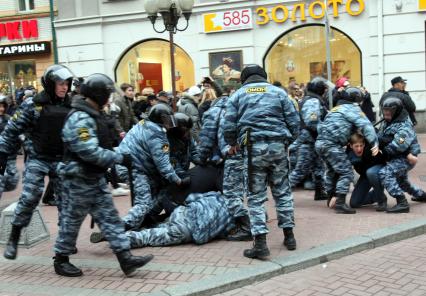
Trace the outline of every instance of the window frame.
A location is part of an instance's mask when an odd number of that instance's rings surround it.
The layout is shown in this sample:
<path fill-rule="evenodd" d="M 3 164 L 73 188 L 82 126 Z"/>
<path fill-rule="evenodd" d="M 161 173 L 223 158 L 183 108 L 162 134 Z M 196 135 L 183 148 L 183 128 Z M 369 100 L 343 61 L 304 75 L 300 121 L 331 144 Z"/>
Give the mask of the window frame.
<path fill-rule="evenodd" d="M 35 0 L 18 0 L 18 11 L 21 12 L 31 12 L 35 10 Z M 21 1 L 23 1 L 25 7 L 23 8 L 25 9 L 21 9 Z M 31 2 L 33 7 L 31 9 Z"/>

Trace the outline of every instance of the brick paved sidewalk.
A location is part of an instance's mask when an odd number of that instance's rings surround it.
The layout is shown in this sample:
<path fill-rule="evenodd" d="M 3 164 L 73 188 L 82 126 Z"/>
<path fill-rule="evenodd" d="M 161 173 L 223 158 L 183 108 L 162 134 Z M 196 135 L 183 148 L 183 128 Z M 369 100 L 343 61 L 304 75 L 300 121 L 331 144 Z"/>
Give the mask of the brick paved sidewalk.
<path fill-rule="evenodd" d="M 131 278 L 124 278 L 116 261 L 106 243 L 92 245 L 89 241 L 90 232 L 89 219 L 83 224 L 77 245 L 79 253 L 72 257 L 73 262 L 82 268 L 85 276 L 81 278 L 64 278 L 55 275 L 52 266 L 52 248 L 57 232 L 57 212 L 55 208 L 42 206 L 42 211 L 51 233 L 51 239 L 29 249 L 20 249 L 18 261 L 10 261 L 0 258 L 0 295 L 36 295 L 116 295 L 141 295 L 183 283 L 191 282 L 259 263 L 260 262 L 242 257 L 242 250 L 252 245 L 250 242 L 237 242 L 215 241 L 202 246 L 188 245 L 170 247 L 137 249 L 133 252 L 137 255 L 151 253 L 156 256 L 154 260 Z M 426 217 L 426 204 L 411 203 L 411 213 L 394 215 L 375 212 L 373 207 L 360 208 L 356 215 L 337 215 L 325 207 L 325 202 L 313 202 L 313 192 L 300 190 L 294 193 L 296 222 L 295 234 L 298 241 L 298 250 L 308 250 L 317 246 L 359 235 L 367 234 L 375 230 Z M 272 200 L 268 202 L 269 223 L 270 233 L 268 237 L 268 244 L 271 249 L 272 257 L 291 255 L 282 245 L 283 234 L 276 226 L 276 217 Z M 409 174 L 412 182 L 426 189 L 426 154 L 422 153 L 417 167 Z M 114 201 L 121 214 L 125 214 L 130 205 L 129 197 L 116 197 Z M 5 194 L 0 202 L 0 208 L 17 198 L 20 188 L 14 192 Z M 420 135 L 421 146 L 426 148 L 426 135 Z"/>
<path fill-rule="evenodd" d="M 273 296 L 277 295 L 330 296 L 348 295 L 363 296 L 373 295 L 377 296 L 398 295 L 426 295 L 426 284 L 425 280 L 426 264 L 426 257 L 424 251 L 426 247 L 426 234 L 418 237 L 391 244 L 371 250 L 352 255 L 320 265 L 280 276 L 227 292 L 220 295 L 227 296 L 236 295 L 240 296 L 261 295 Z"/>

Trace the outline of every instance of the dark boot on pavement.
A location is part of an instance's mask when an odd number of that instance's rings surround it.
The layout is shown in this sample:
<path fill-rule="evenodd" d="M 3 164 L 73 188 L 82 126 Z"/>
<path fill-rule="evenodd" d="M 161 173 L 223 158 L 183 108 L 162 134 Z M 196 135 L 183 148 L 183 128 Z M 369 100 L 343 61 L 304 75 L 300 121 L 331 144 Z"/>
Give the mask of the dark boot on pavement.
<path fill-rule="evenodd" d="M 134 272 L 139 268 L 144 266 L 154 258 L 154 256 L 150 254 L 145 256 L 133 256 L 130 251 L 123 251 L 121 252 L 116 254 L 118 260 L 120 264 L 120 266 L 122 270 L 125 274 L 126 276 L 130 275 Z"/>
<path fill-rule="evenodd" d="M 383 212 L 387 210 L 387 199 L 385 195 L 384 197 L 383 195 L 382 200 L 379 201 L 377 205 L 376 210 L 378 212 Z"/>
<path fill-rule="evenodd" d="M 102 233 L 103 232 L 93 232 L 90 236 L 90 242 L 93 243 L 98 243 L 102 242 L 107 240 L 106 239 Z"/>
<path fill-rule="evenodd" d="M 244 216 L 236 218 L 236 230 L 234 233 L 227 236 L 227 240 L 230 241 L 252 241 L 253 239 L 251 232 L 250 222 L 248 214 Z"/>
<path fill-rule="evenodd" d="M 283 241 L 284 247 L 285 245 L 288 250 L 295 250 L 296 248 L 296 242 L 292 228 L 285 228 L 283 229 L 284 237 L 284 243 Z"/>
<path fill-rule="evenodd" d="M 318 181 L 315 184 L 315 192 L 314 199 L 315 201 L 320 200 L 328 200 L 328 194 L 324 191 L 322 182 Z"/>
<path fill-rule="evenodd" d="M 412 201 L 419 202 L 426 202 L 426 192 L 423 192 L 422 195 L 417 197 L 413 196 L 411 199 Z"/>
<path fill-rule="evenodd" d="M 18 249 L 18 245 L 21 233 L 22 227 L 18 226 L 12 225 L 12 228 L 9 239 L 6 246 L 4 253 L 4 258 L 12 260 L 16 259 Z"/>
<path fill-rule="evenodd" d="M 267 245 L 266 238 L 266 234 L 261 234 L 254 237 L 254 239 L 253 248 L 244 250 L 243 254 L 245 257 L 255 259 L 253 258 L 262 259 L 266 259 L 270 254 L 270 252 Z"/>
<path fill-rule="evenodd" d="M 54 258 L 54 267 L 56 274 L 63 276 L 70 277 L 78 277 L 83 275 L 82 270 L 78 268 L 69 262 L 69 257 L 58 254 L 56 254 Z"/>
<path fill-rule="evenodd" d="M 335 212 L 338 214 L 355 214 L 356 212 L 355 210 L 351 208 L 345 203 L 346 195 L 344 194 L 336 193 L 336 199 Z"/>
<path fill-rule="evenodd" d="M 408 202 L 404 195 L 399 196 L 395 197 L 397 202 L 397 204 L 391 208 L 389 208 L 385 211 L 388 213 L 408 213 L 409 211 L 409 207 Z"/>

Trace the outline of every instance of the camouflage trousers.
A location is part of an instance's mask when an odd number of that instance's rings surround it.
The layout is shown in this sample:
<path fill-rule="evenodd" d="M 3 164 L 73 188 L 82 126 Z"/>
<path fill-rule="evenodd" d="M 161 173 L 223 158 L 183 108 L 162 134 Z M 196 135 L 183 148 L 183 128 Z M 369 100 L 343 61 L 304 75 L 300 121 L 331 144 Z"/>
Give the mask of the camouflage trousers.
<path fill-rule="evenodd" d="M 296 138 L 296 141 L 295 141 L 289 146 L 288 151 L 290 166 L 290 174 L 295 168 L 297 163 L 298 151 L 300 144 Z"/>
<path fill-rule="evenodd" d="M 55 253 L 67 256 L 74 252 L 79 231 L 86 216 L 90 214 L 108 241 L 114 253 L 130 250 L 130 243 L 124 231 L 124 225 L 113 203 L 112 196 L 110 192 L 105 178 L 91 178 L 63 177 L 63 187 L 66 194 L 64 198 L 66 201 L 63 206 L 62 215 L 63 222 L 60 226 L 58 235 L 54 249 Z"/>
<path fill-rule="evenodd" d="M 192 240 L 191 232 L 188 226 L 191 222 L 186 215 L 187 208 L 183 206 L 179 206 L 172 213 L 167 222 L 159 224 L 155 228 L 145 229 L 138 231 L 129 231 L 126 233 L 130 241 L 131 248 L 139 248 L 147 246 L 163 246 L 176 245 L 191 242 Z"/>
<path fill-rule="evenodd" d="M 228 207 L 229 211 L 233 217 L 240 217 L 248 215 L 248 212 L 244 205 L 245 186 L 244 185 L 244 161 L 243 157 L 241 153 L 237 153 L 237 154 L 227 157 L 224 166 L 223 189 L 223 193 L 224 197 L 228 200 Z"/>
<path fill-rule="evenodd" d="M 294 213 L 293 198 L 288 178 L 289 167 L 286 148 L 284 143 L 268 141 L 258 141 L 252 145 L 252 163 L 251 176 L 247 175 L 248 189 L 248 204 L 251 227 L 251 231 L 254 236 L 261 234 L 268 233 L 268 229 L 266 223 L 266 212 L 264 204 L 267 199 L 267 185 L 269 184 L 275 203 L 279 228 L 294 228 Z M 247 149 L 245 150 L 245 154 L 244 161 L 247 168 L 248 165 Z"/>
<path fill-rule="evenodd" d="M 158 194 L 154 194 L 157 188 L 153 188 L 156 186 L 151 181 L 149 177 L 137 170 L 133 170 L 133 178 L 135 179 L 130 181 L 131 182 L 133 181 L 133 187 L 135 196 L 134 205 L 129 211 L 127 215 L 122 219 L 131 229 L 139 228 L 144 220 L 146 215 L 153 209 L 156 203 Z"/>
<path fill-rule="evenodd" d="M 14 159 L 9 159 L 7 162 L 6 168 L 5 172 L 3 176 L 0 175 L 0 199 L 3 192 L 7 192 L 15 190 L 19 181 L 19 175 L 16 164 L 16 158 Z"/>
<path fill-rule="evenodd" d="M 118 181 L 121 183 L 128 183 L 129 181 L 129 176 L 128 169 L 125 167 L 121 165 L 115 165 L 115 169 L 118 177 Z"/>
<path fill-rule="evenodd" d="M 353 182 L 354 176 L 352 165 L 349 160 L 344 148 L 332 143 L 321 141 L 316 141 L 315 145 L 315 149 L 318 155 L 321 157 L 325 164 L 325 170 L 326 174 L 325 179 L 325 188 L 326 192 L 331 193 L 343 194 L 346 195 L 349 191 L 350 183 Z"/>
<path fill-rule="evenodd" d="M 309 176 L 313 173 L 315 178 L 315 182 L 322 182 L 322 178 L 324 173 L 323 163 L 321 159 L 316 152 L 314 143 L 301 143 L 298 148 L 296 166 L 292 171 L 289 177 L 290 182 L 291 186 L 296 186 L 306 179 L 305 178 Z"/>
<path fill-rule="evenodd" d="M 398 158 L 388 161 L 387 163 L 379 172 L 380 179 L 383 185 L 389 194 L 393 197 L 402 196 L 406 192 L 411 195 L 415 197 L 421 197 L 423 194 L 423 190 L 410 183 L 408 179 L 408 171 L 414 168 L 408 162 L 406 158 Z"/>
<path fill-rule="evenodd" d="M 58 181 L 58 177 L 56 173 L 56 169 L 58 162 L 51 161 L 34 158 L 29 157 L 25 164 L 25 169 L 23 175 L 23 189 L 16 208 L 12 222 L 13 225 L 21 227 L 25 227 L 30 223 L 34 209 L 38 206 L 44 189 L 44 178 L 48 175 L 54 187 L 55 192 L 57 192 L 58 211 L 59 215 L 58 223 L 60 223 L 61 217 L 60 213 L 61 211 L 61 198 L 62 192 L 60 184 Z"/>

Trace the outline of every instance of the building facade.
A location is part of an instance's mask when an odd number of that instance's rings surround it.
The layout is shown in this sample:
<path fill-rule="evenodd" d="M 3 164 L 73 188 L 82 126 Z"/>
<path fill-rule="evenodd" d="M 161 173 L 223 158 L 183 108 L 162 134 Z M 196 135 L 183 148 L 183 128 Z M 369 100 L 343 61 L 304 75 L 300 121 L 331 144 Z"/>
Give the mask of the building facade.
<path fill-rule="evenodd" d="M 331 28 L 329 36 L 331 47 L 331 75 L 333 82 L 343 76 L 348 77 L 353 85 L 363 85 L 370 91 L 376 106 L 381 94 L 391 87 L 390 80 L 397 75 L 407 79 L 407 89 L 417 105 L 419 122 L 424 130 L 426 104 L 425 43 L 426 11 L 425 0 L 327 0 L 327 8 L 323 0 L 297 1 L 284 0 L 280 1 L 265 0 L 249 1 L 235 0 L 221 1 L 199 0 L 195 4 L 188 28 L 175 34 L 176 84 L 178 90 L 183 90 L 198 82 L 205 76 L 211 76 L 225 84 L 237 84 L 239 72 L 245 64 L 256 63 L 264 65 L 271 81 L 276 80 L 287 86 L 290 81 L 305 83 L 313 76 L 327 74 L 324 24 L 327 17 Z M 146 86 L 167 90 L 171 90 L 170 57 L 167 33 L 157 34 L 144 11 L 144 0 L 58 0 L 58 17 L 55 23 L 58 39 L 59 61 L 70 66 L 79 77 L 95 72 L 102 72 L 114 77 L 117 83 L 130 82 L 139 90 Z M 157 29 L 161 29 L 162 23 L 160 18 L 156 23 Z M 178 27 L 184 27 L 186 22 L 182 19 Z"/>
<path fill-rule="evenodd" d="M 0 1 L 0 93 L 7 94 L 13 94 L 21 89 L 31 86 L 37 88 L 41 88 L 40 79 L 46 67 L 54 62 L 52 40 L 52 24 L 50 16 L 50 4 L 49 0 L 13 0 L 13 1 Z"/>

